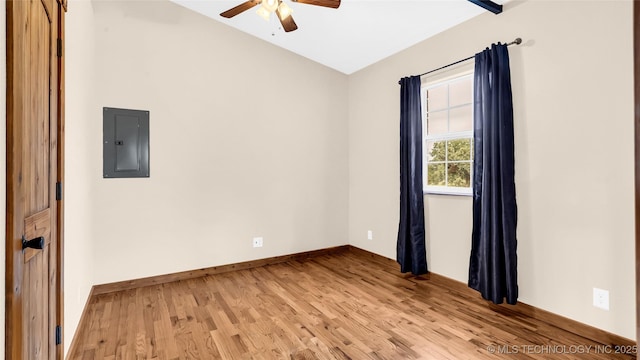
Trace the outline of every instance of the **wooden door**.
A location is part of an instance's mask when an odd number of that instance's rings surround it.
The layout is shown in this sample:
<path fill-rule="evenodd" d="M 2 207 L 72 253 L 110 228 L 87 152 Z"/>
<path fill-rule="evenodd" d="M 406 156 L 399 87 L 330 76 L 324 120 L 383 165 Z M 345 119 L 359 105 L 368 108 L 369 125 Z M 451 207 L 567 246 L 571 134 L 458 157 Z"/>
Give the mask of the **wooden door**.
<path fill-rule="evenodd" d="M 61 88 L 59 46 L 61 6 L 54 0 L 7 0 L 7 201 L 6 256 L 6 340 L 5 358 L 10 359 L 52 359 L 61 358 L 60 334 L 56 335 L 57 326 L 61 323 L 61 255 L 59 224 L 61 206 L 56 197 L 57 181 L 61 176 L 59 165 L 58 134 L 61 130 L 61 109 L 59 105 Z"/>
<path fill-rule="evenodd" d="M 633 4 L 634 20 L 633 38 L 634 54 L 634 104 L 635 112 L 634 116 L 635 138 L 635 231 L 635 245 L 636 283 L 636 344 L 640 346 L 640 5 L 635 0 Z M 637 352 L 637 359 L 640 360 L 640 352 Z"/>

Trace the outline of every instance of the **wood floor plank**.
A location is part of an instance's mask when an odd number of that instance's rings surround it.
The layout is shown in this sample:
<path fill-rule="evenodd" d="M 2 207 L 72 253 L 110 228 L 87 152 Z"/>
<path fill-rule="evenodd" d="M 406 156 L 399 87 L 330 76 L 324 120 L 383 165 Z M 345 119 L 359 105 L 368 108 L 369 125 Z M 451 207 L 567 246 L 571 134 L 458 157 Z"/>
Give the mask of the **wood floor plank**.
<path fill-rule="evenodd" d="M 406 276 L 388 263 L 377 261 L 356 252 L 344 251 L 257 267 L 115 292 L 96 295 L 88 303 L 87 316 L 79 326 L 76 351 L 68 359 L 330 359 L 634 359 L 627 355 L 595 352 L 595 347 L 603 345 L 508 309 L 495 308 L 477 296 L 445 286 L 442 282 Z M 591 352 L 575 353 L 590 346 Z"/>

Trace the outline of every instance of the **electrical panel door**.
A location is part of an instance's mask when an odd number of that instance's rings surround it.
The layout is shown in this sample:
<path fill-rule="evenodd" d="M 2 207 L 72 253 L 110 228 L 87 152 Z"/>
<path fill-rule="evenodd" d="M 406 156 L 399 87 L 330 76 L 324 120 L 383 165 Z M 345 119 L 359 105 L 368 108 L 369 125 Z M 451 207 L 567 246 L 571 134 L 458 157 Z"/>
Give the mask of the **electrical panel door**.
<path fill-rule="evenodd" d="M 104 107 L 103 112 L 103 178 L 118 178 L 149 177 L 149 111 L 112 108 Z"/>

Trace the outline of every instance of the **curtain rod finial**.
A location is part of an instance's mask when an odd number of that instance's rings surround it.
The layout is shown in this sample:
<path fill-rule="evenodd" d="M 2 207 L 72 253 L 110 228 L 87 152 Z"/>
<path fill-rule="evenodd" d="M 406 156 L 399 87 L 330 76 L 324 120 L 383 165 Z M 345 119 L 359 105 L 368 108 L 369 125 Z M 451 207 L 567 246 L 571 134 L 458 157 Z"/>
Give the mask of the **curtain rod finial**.
<path fill-rule="evenodd" d="M 514 43 L 518 45 L 522 43 L 522 39 L 520 38 L 516 38 L 514 41 Z"/>

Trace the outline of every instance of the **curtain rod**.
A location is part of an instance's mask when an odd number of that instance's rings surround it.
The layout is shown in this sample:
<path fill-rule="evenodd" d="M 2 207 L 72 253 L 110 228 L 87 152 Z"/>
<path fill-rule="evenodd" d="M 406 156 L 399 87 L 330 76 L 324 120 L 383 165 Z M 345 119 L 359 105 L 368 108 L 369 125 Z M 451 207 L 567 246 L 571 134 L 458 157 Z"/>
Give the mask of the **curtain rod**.
<path fill-rule="evenodd" d="M 468 57 L 438 68 L 426 72 L 419 75 L 417 76 L 422 76 L 441 70 L 446 68 L 469 60 L 474 58 L 476 56 L 474 55 L 469 57 Z M 506 44 L 507 46 L 514 45 L 518 45 L 522 43 L 522 39 L 520 38 L 516 38 L 515 40 L 511 42 Z M 398 84 L 400 84 L 400 81 L 398 81 Z"/>

